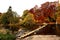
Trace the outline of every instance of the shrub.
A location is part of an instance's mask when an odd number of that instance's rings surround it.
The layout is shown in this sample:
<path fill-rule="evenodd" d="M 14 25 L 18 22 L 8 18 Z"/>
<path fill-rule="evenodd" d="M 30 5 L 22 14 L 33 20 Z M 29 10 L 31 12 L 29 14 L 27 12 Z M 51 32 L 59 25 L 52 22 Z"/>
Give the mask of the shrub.
<path fill-rule="evenodd" d="M 0 40 L 15 40 L 15 35 L 13 34 L 8 34 L 10 33 L 4 34 L 0 33 Z"/>

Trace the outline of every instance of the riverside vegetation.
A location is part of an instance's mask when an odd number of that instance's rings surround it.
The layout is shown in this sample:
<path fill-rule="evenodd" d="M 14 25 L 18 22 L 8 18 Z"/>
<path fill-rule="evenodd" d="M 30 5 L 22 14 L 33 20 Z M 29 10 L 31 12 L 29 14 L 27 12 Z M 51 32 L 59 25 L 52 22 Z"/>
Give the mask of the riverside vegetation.
<path fill-rule="evenodd" d="M 38 28 L 39 25 L 42 25 L 42 23 L 53 23 L 54 22 L 55 24 L 57 17 L 60 17 L 60 6 L 56 6 L 57 3 L 55 2 L 48 2 L 44 3 L 40 6 L 42 7 L 38 7 L 37 5 L 29 10 L 24 10 L 23 15 L 20 17 L 16 12 L 12 11 L 12 7 L 10 6 L 8 10 L 6 10 L 8 11 L 4 13 L 0 13 L 0 30 L 2 28 L 10 30 L 9 31 L 8 33 L 5 29 L 4 31 L 6 31 L 6 33 L 2 32 L 4 33 L 0 33 L 0 39 L 3 40 L 15 40 L 15 35 L 19 29 L 24 28 L 30 31 L 35 29 Z"/>

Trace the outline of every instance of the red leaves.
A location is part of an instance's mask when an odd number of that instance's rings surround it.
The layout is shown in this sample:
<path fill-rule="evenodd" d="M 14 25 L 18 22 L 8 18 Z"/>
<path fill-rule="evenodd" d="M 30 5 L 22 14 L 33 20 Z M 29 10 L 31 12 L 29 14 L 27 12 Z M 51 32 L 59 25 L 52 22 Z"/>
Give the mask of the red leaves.
<path fill-rule="evenodd" d="M 34 12 L 33 8 L 29 10 L 29 12 L 34 13 Z"/>
<path fill-rule="evenodd" d="M 39 6 L 39 8 L 34 10 L 34 8 L 30 9 L 30 11 L 33 15 L 34 14 L 35 21 L 36 20 L 40 21 L 38 22 L 42 22 L 47 21 L 45 19 L 49 17 L 54 17 L 55 11 L 56 11 L 56 7 L 53 3 L 53 6 L 50 2 L 50 5 L 49 2 L 44 3 L 40 8 Z"/>

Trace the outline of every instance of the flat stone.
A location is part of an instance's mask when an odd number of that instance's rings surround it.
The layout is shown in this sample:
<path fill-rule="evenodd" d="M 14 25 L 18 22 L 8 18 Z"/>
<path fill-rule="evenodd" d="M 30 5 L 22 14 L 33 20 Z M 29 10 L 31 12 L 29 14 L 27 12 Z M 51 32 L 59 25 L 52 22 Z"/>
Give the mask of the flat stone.
<path fill-rule="evenodd" d="M 59 37 L 55 35 L 35 35 L 22 39 L 25 40 L 60 40 L 60 37 Z"/>

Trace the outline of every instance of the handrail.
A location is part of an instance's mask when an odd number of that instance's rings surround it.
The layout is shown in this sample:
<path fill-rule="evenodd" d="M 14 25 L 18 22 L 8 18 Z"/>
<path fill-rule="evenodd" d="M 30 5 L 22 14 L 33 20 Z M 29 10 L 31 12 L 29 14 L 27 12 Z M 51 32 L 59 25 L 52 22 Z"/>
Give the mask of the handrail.
<path fill-rule="evenodd" d="M 46 27 L 47 24 L 45 22 L 43 26 L 38 26 L 40 27 L 28 33 L 26 33 L 26 34 L 19 37 L 17 38 L 23 38 L 39 30 L 45 27 Z"/>

